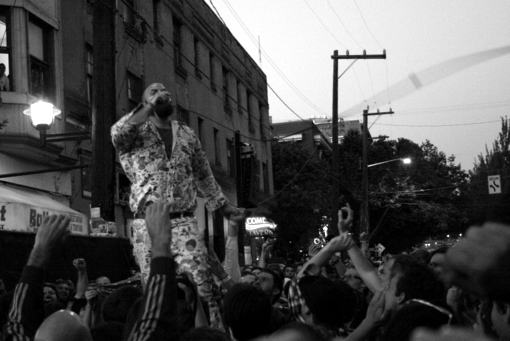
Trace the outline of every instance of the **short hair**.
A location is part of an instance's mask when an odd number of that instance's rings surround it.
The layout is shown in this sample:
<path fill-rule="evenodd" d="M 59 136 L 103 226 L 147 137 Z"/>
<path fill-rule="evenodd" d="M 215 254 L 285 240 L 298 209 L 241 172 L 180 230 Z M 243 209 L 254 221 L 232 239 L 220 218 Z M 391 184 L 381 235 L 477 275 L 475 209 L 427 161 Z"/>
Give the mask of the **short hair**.
<path fill-rule="evenodd" d="M 436 254 L 444 254 L 448 251 L 449 247 L 447 246 L 443 246 L 431 252 L 431 258 Z"/>
<path fill-rule="evenodd" d="M 441 282 L 432 269 L 424 264 L 420 263 L 410 255 L 400 255 L 395 257 L 395 260 L 391 270 L 391 279 L 398 273 L 402 275 L 398 280 L 395 294 L 398 296 L 403 293 L 405 294 L 405 301 L 415 298 L 433 302 L 443 300 L 445 296 L 445 291 L 444 284 Z"/>
<path fill-rule="evenodd" d="M 130 310 L 133 305 L 143 294 L 141 290 L 137 288 L 130 286 L 126 286 L 115 290 L 106 298 L 103 304 L 102 309 L 103 320 L 106 322 L 110 321 L 114 321 L 118 322 L 125 323 L 126 319 Z"/>
<path fill-rule="evenodd" d="M 284 335 L 288 331 L 293 331 L 297 333 L 305 339 L 308 340 L 325 341 L 329 339 L 323 334 L 318 326 L 304 323 L 300 322 L 291 322 L 278 329 L 272 336 L 276 339 L 280 336 Z"/>
<path fill-rule="evenodd" d="M 284 283 L 283 279 L 283 275 L 272 269 L 267 268 L 263 269 L 262 269 L 261 273 L 267 273 L 271 275 L 272 275 L 273 279 L 274 287 L 279 289 L 280 293 L 276 295 L 273 299 L 273 303 L 277 301 L 282 293 L 283 291 L 283 283 Z"/>
<path fill-rule="evenodd" d="M 197 328 L 193 328 L 189 330 L 181 336 L 180 341 L 198 341 L 202 340 L 215 341 L 228 341 L 229 339 L 227 335 L 222 331 L 215 328 L 209 327 L 201 327 Z"/>
<path fill-rule="evenodd" d="M 124 324 L 120 322 L 112 321 L 108 321 L 110 322 L 105 322 L 97 324 L 91 329 L 91 333 L 93 340 L 101 340 L 122 341 L 123 339 L 123 334 Z"/>
<path fill-rule="evenodd" d="M 429 262 L 431 258 L 431 253 L 424 249 L 417 249 L 410 253 L 410 256 L 414 257 L 415 259 L 421 263 L 428 265 Z"/>
<path fill-rule="evenodd" d="M 226 294 L 223 302 L 224 322 L 232 331 L 234 338 L 238 340 L 249 340 L 267 333 L 270 325 L 272 307 L 268 296 L 260 289 L 251 285 L 242 283 L 237 283 Z"/>
<path fill-rule="evenodd" d="M 292 268 L 295 272 L 295 267 L 291 264 L 286 264 L 284 268 L 284 270 L 288 268 Z"/>

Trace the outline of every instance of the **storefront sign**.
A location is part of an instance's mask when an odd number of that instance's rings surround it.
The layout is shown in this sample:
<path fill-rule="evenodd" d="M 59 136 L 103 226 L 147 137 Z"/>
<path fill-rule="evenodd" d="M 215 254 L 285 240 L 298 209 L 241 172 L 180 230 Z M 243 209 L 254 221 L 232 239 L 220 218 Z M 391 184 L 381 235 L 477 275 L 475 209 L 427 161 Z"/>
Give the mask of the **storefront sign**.
<path fill-rule="evenodd" d="M 0 230 L 10 230 L 28 232 L 36 232 L 41 225 L 44 217 L 54 214 L 63 214 L 69 216 L 71 220 L 70 225 L 71 233 L 75 234 L 88 235 L 88 223 L 84 215 L 37 207 L 19 203 L 0 203 Z"/>
<path fill-rule="evenodd" d="M 249 235 L 272 235 L 274 230 L 277 225 L 269 219 L 265 217 L 250 217 L 246 219 L 246 230 Z"/>

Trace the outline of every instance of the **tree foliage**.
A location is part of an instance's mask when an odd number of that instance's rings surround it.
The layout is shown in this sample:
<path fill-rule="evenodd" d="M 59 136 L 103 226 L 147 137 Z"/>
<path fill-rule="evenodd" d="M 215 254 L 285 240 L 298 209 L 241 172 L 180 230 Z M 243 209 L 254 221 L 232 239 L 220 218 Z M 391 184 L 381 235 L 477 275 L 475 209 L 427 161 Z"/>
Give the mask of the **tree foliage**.
<path fill-rule="evenodd" d="M 470 212 L 470 217 L 473 224 L 480 224 L 488 220 L 510 223 L 510 120 L 506 117 L 501 119 L 501 129 L 496 140 L 492 143 L 492 149 L 486 148 L 485 155 L 479 154 L 473 168 L 469 173 L 470 180 L 469 193 L 470 203 L 473 209 Z M 489 194 L 488 189 L 488 176 L 499 175 L 501 180 L 501 194 Z"/>

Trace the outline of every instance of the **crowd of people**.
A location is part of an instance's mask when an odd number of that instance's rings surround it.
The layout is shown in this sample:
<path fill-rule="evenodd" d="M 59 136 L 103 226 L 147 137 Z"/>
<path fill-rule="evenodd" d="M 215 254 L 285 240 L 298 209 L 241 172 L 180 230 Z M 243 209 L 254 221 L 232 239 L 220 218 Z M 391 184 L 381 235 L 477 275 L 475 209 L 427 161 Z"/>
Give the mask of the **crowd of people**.
<path fill-rule="evenodd" d="M 351 208 L 342 208 L 348 213 L 346 219 L 339 214 L 339 234 L 322 247 L 312 246 L 309 250 L 309 259 L 304 263 L 271 263 L 267 257 L 273 246 L 265 242 L 258 262 L 240 268 L 236 239 L 241 216 L 232 215 L 229 221 L 224 262 L 210 249 L 207 257 L 208 269 L 214 279 L 211 290 L 220 309 L 221 319 L 219 326 L 214 326 L 206 299 L 199 295 L 196 281 L 190 272 L 179 270 L 172 251 L 172 230 L 168 228 L 171 204 L 160 200 L 147 207 L 145 221 L 152 242 L 149 279 L 144 286 L 139 279 L 124 281 L 124 285 L 112 285 L 106 275 L 89 281 L 85 259 L 76 259 L 73 263 L 77 272 L 76 281 L 60 280 L 50 284 L 45 282 L 45 271 L 51 263 L 51 256 L 68 234 L 69 218 L 61 215 L 46 217 L 36 236 L 34 246 L 20 280 L 15 289 L 0 296 L 0 317 L 2 340 L 287 340 L 510 340 L 510 227 L 493 223 L 471 228 L 455 247 L 438 249 L 433 252 L 419 249 L 408 254 L 386 255 L 382 265 L 373 263 L 363 250 L 365 241 L 357 242 L 349 232 L 352 216 Z"/>

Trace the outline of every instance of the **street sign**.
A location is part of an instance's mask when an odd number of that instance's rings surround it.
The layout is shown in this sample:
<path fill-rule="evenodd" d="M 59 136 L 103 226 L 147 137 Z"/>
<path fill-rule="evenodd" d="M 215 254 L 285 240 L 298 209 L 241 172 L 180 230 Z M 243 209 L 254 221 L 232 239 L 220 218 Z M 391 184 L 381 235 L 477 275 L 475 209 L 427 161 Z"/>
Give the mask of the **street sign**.
<path fill-rule="evenodd" d="M 501 192 L 501 185 L 500 176 L 498 175 L 494 175 L 492 176 L 488 176 L 488 188 L 489 194 L 500 194 Z"/>

